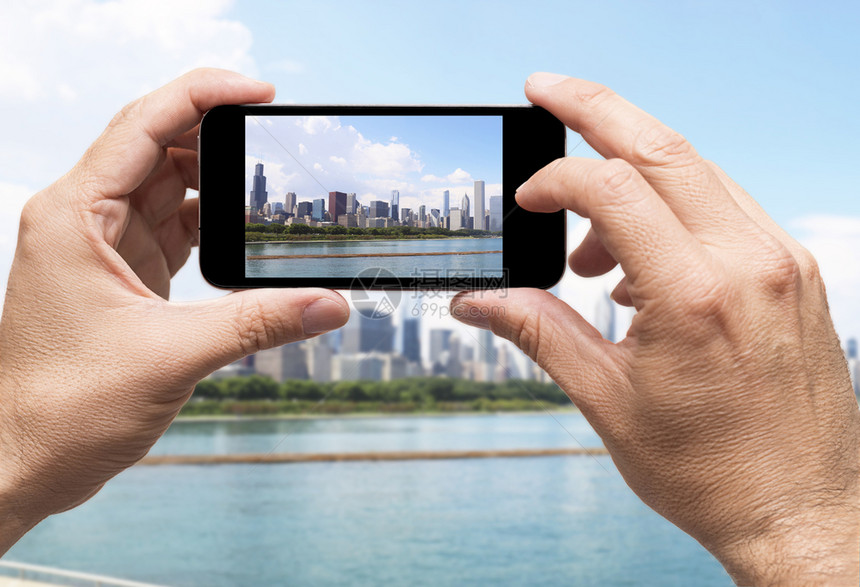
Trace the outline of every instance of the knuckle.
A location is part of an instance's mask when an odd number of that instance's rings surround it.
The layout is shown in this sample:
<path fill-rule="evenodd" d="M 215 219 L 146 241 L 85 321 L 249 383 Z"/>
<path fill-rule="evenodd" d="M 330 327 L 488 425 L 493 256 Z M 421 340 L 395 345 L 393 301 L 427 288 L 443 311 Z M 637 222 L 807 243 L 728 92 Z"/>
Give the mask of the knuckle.
<path fill-rule="evenodd" d="M 801 285 L 803 277 L 803 273 L 800 262 L 788 249 L 773 237 L 768 237 L 760 254 L 761 262 L 761 269 L 758 273 L 758 279 L 767 292 L 778 297 L 789 295 L 797 291 Z"/>
<path fill-rule="evenodd" d="M 819 283 L 821 280 L 820 269 L 817 261 L 813 255 L 806 249 L 800 246 L 795 256 L 799 269 L 801 275 L 804 281 L 811 283 Z"/>
<path fill-rule="evenodd" d="M 634 164 L 647 167 L 651 167 L 689 164 L 698 158 L 696 151 L 684 136 L 655 120 L 648 120 L 635 131 L 632 146 L 631 159 Z"/>
<path fill-rule="evenodd" d="M 124 126 L 138 117 L 140 112 L 142 99 L 137 99 L 125 105 L 113 118 L 107 127 L 112 129 Z"/>
<path fill-rule="evenodd" d="M 598 168 L 597 177 L 598 184 L 602 191 L 607 192 L 614 196 L 623 196 L 635 190 L 638 173 L 632 165 L 621 159 L 609 159 Z"/>
<path fill-rule="evenodd" d="M 19 232 L 23 233 L 28 232 L 44 223 L 44 211 L 41 209 L 39 201 L 40 195 L 38 194 L 28 200 L 22 208 L 19 224 Z"/>
<path fill-rule="evenodd" d="M 244 301 L 239 309 L 235 324 L 237 340 L 243 354 L 247 355 L 276 346 L 278 341 L 277 334 L 278 330 L 269 316 L 259 301 Z"/>
<path fill-rule="evenodd" d="M 721 273 L 708 272 L 700 275 L 697 283 L 688 288 L 689 295 L 684 306 L 684 312 L 692 319 L 691 323 L 698 328 L 704 322 L 715 321 L 721 324 L 731 311 L 733 296 L 732 282 L 728 276 Z"/>
<path fill-rule="evenodd" d="M 608 87 L 598 83 L 590 83 L 588 84 L 583 84 L 577 93 L 577 98 L 583 107 L 587 109 L 592 109 L 616 97 L 616 93 Z"/>
<path fill-rule="evenodd" d="M 515 330 L 513 339 L 516 345 L 528 356 L 537 363 L 541 345 L 540 340 L 541 329 L 540 322 L 540 312 L 526 312 L 517 326 Z"/>

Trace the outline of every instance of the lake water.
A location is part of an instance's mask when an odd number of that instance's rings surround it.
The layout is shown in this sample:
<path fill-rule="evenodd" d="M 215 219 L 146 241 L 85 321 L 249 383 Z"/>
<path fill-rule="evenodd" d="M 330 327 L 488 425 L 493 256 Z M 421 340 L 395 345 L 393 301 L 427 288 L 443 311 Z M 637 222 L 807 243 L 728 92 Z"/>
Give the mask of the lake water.
<path fill-rule="evenodd" d="M 731 581 L 714 559 L 692 539 L 648 509 L 629 490 L 607 457 L 581 456 L 431 461 L 192 466 L 136 466 L 117 477 L 86 505 L 44 521 L 11 550 L 5 558 L 170 585 L 194 586 L 271 585 L 324 586 L 429 585 L 596 585 L 731 585 Z M 599 440 L 579 413 L 531 414 L 239 421 L 177 421 L 150 454 L 221 454 L 255 452 L 307 452 L 564 447 L 599 446 Z"/>
<path fill-rule="evenodd" d="M 429 256 L 289 259 L 246 260 L 245 277 L 354 277 L 366 269 L 383 267 L 398 277 L 423 276 L 435 276 L 439 270 L 464 276 L 498 277 L 502 275 L 502 253 L 484 253 L 480 254 Z M 502 251 L 502 238 L 478 238 L 474 239 L 333 241 L 300 241 L 284 243 L 261 243 L 244 245 L 246 257 L 250 255 L 310 255 L 412 253 L 467 251 Z"/>

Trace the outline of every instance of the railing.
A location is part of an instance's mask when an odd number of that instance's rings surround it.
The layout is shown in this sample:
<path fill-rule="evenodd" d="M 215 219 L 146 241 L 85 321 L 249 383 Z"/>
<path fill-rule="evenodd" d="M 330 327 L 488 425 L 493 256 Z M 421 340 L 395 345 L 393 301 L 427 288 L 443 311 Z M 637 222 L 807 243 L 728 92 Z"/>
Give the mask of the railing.
<path fill-rule="evenodd" d="M 7 569 L 18 572 L 16 578 L 24 580 L 29 578 L 34 581 L 38 580 L 43 582 L 54 580 L 61 580 L 64 582 L 59 584 L 67 584 L 71 580 L 85 583 L 94 587 L 164 587 L 162 586 L 87 573 L 78 572 L 32 564 L 10 561 L 0 561 L 0 569 Z M 0 573 L 0 579 L 12 576 Z"/>

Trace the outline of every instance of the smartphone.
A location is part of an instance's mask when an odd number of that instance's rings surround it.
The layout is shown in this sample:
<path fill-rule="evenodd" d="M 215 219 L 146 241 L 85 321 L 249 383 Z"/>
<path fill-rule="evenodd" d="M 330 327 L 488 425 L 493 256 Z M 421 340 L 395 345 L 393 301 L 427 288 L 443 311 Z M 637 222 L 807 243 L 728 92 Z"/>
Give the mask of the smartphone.
<path fill-rule="evenodd" d="M 565 126 L 545 110 L 532 106 L 377 106 L 229 105 L 216 107 L 204 115 L 200 129 L 199 257 L 202 274 L 211 284 L 223 288 L 318 286 L 339 289 L 386 289 L 451 290 L 526 287 L 550 288 L 562 277 L 565 266 L 565 213 L 529 213 L 515 204 L 515 189 L 543 166 L 565 154 Z"/>

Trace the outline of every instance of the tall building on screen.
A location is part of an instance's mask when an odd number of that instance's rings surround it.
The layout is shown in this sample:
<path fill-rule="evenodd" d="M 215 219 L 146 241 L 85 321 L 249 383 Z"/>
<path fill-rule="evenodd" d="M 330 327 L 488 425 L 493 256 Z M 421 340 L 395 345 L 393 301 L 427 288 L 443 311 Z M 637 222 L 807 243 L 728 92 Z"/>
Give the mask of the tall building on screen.
<path fill-rule="evenodd" d="M 337 223 L 339 215 L 346 214 L 347 194 L 342 192 L 335 191 L 333 192 L 329 192 L 329 200 L 328 211 L 331 217 L 332 222 Z"/>
<path fill-rule="evenodd" d="M 474 182 L 474 224 L 473 228 L 480 230 L 486 230 L 485 221 L 485 182 L 482 180 L 478 180 Z"/>
<path fill-rule="evenodd" d="M 250 193 L 250 201 L 249 203 L 252 209 L 259 211 L 267 201 L 266 180 L 263 163 L 256 163 L 255 169 L 255 173 L 252 179 L 252 189 Z"/>
<path fill-rule="evenodd" d="M 325 218 L 325 201 L 323 198 L 313 199 L 312 218 L 315 221 L 323 221 Z"/>
<path fill-rule="evenodd" d="M 390 210 L 392 220 L 399 220 L 399 190 L 391 190 L 391 205 Z"/>
<path fill-rule="evenodd" d="M 287 192 L 285 198 L 284 209 L 287 214 L 294 214 L 297 203 L 297 196 L 295 192 Z"/>
<path fill-rule="evenodd" d="M 489 199 L 489 224 L 488 231 L 497 232 L 502 230 L 502 219 L 503 213 L 502 196 L 491 196 Z"/>

